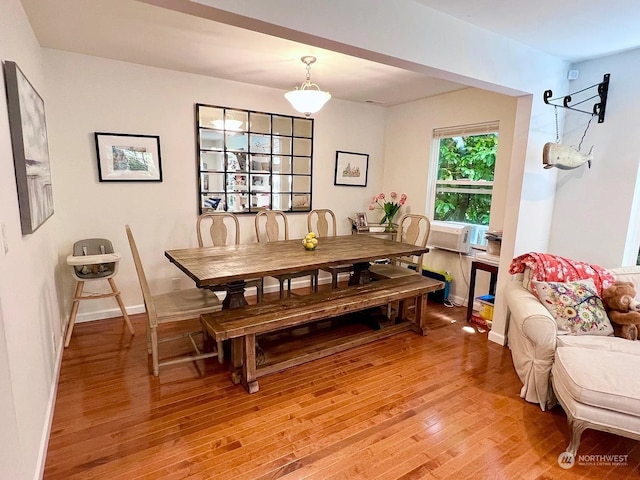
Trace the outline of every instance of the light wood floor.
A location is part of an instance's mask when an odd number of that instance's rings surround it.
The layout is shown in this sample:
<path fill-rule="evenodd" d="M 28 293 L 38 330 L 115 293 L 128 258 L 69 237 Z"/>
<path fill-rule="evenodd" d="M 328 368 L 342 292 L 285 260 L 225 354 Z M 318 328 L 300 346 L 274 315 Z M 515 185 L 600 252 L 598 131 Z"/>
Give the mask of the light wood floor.
<path fill-rule="evenodd" d="M 252 396 L 230 382 L 227 371 L 216 359 L 162 368 L 159 379 L 149 375 L 143 315 L 132 316 L 137 335 L 130 338 L 121 318 L 78 324 L 64 354 L 45 472 L 45 479 L 265 479 L 516 479 L 637 478 L 640 474 L 640 442 L 589 430 L 585 432 L 579 454 L 605 455 L 610 454 L 628 455 L 626 466 L 576 465 L 567 471 L 559 467 L 556 459 L 569 442 L 566 418 L 559 406 L 546 413 L 519 398 L 520 385 L 512 364 L 509 350 L 486 340 L 486 334 L 464 332 L 464 309 L 430 305 L 430 334 L 424 337 L 408 332 L 260 379 L 260 391 Z M 179 351 L 179 346 L 164 348 L 164 354 Z"/>

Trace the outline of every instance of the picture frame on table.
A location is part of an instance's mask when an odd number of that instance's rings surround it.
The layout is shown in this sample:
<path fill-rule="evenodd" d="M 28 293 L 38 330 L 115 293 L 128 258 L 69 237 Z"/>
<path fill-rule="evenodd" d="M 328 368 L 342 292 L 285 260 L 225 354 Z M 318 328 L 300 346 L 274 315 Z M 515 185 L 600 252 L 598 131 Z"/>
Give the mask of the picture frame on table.
<path fill-rule="evenodd" d="M 368 223 L 366 215 L 364 212 L 356 212 L 355 215 L 355 223 L 357 228 L 360 229 L 364 229 L 368 227 Z"/>
<path fill-rule="evenodd" d="M 159 136 L 150 135 L 94 132 L 97 155 L 99 182 L 121 182 L 125 181 L 142 182 L 162 182 L 161 156 Z"/>
<path fill-rule="evenodd" d="M 366 187 L 367 183 L 368 165 L 369 155 L 367 154 L 342 151 L 336 151 L 336 155 L 334 181 L 334 185 Z"/>
<path fill-rule="evenodd" d="M 22 235 L 32 234 L 54 213 L 48 142 L 44 101 L 15 62 L 3 61 L 9 125 L 13 154 Z"/>

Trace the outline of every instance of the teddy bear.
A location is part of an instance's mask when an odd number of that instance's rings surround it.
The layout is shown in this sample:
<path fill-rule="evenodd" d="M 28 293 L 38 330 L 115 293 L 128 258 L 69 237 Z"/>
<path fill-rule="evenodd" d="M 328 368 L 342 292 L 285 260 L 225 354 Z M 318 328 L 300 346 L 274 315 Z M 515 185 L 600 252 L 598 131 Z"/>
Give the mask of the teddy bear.
<path fill-rule="evenodd" d="M 616 281 L 613 285 L 607 288 L 603 291 L 602 298 L 606 311 L 614 329 L 614 333 L 616 336 L 632 340 L 637 340 L 640 329 L 640 302 L 635 299 L 636 293 L 634 282 L 628 282 Z"/>

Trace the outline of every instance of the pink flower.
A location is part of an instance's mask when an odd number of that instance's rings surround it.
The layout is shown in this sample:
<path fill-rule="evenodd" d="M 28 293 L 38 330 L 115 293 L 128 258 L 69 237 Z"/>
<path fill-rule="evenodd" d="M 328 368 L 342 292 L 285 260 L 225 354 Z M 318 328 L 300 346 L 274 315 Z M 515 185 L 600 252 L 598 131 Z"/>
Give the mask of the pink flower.
<path fill-rule="evenodd" d="M 397 193 L 394 191 L 392 191 L 390 195 L 392 199 L 395 199 L 397 197 Z"/>
<path fill-rule="evenodd" d="M 401 198 L 399 202 L 399 205 L 402 206 L 405 204 L 406 200 L 406 199 Z"/>
<path fill-rule="evenodd" d="M 406 201 L 407 199 L 407 195 L 403 193 L 401 196 L 401 201 Z"/>
<path fill-rule="evenodd" d="M 368 209 L 372 211 L 373 210 L 375 209 L 375 206 L 372 204 L 371 203 L 368 207 Z"/>
<path fill-rule="evenodd" d="M 384 193 L 380 193 L 377 198 L 379 200 L 384 200 L 385 198 L 385 197 Z"/>
<path fill-rule="evenodd" d="M 377 196 L 373 196 L 371 202 L 372 203 L 377 202 L 375 201 L 379 198 Z"/>

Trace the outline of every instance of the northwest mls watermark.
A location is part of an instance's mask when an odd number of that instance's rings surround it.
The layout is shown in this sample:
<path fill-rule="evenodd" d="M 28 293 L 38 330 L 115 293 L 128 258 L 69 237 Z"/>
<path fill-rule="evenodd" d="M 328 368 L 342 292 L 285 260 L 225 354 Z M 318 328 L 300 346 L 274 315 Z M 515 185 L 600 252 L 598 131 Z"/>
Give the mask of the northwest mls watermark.
<path fill-rule="evenodd" d="M 582 466 L 624 466 L 628 465 L 628 454 L 606 454 L 602 455 L 594 454 L 587 454 L 575 455 L 570 452 L 564 451 L 558 457 L 558 463 L 561 468 L 568 469 L 575 465 Z"/>

